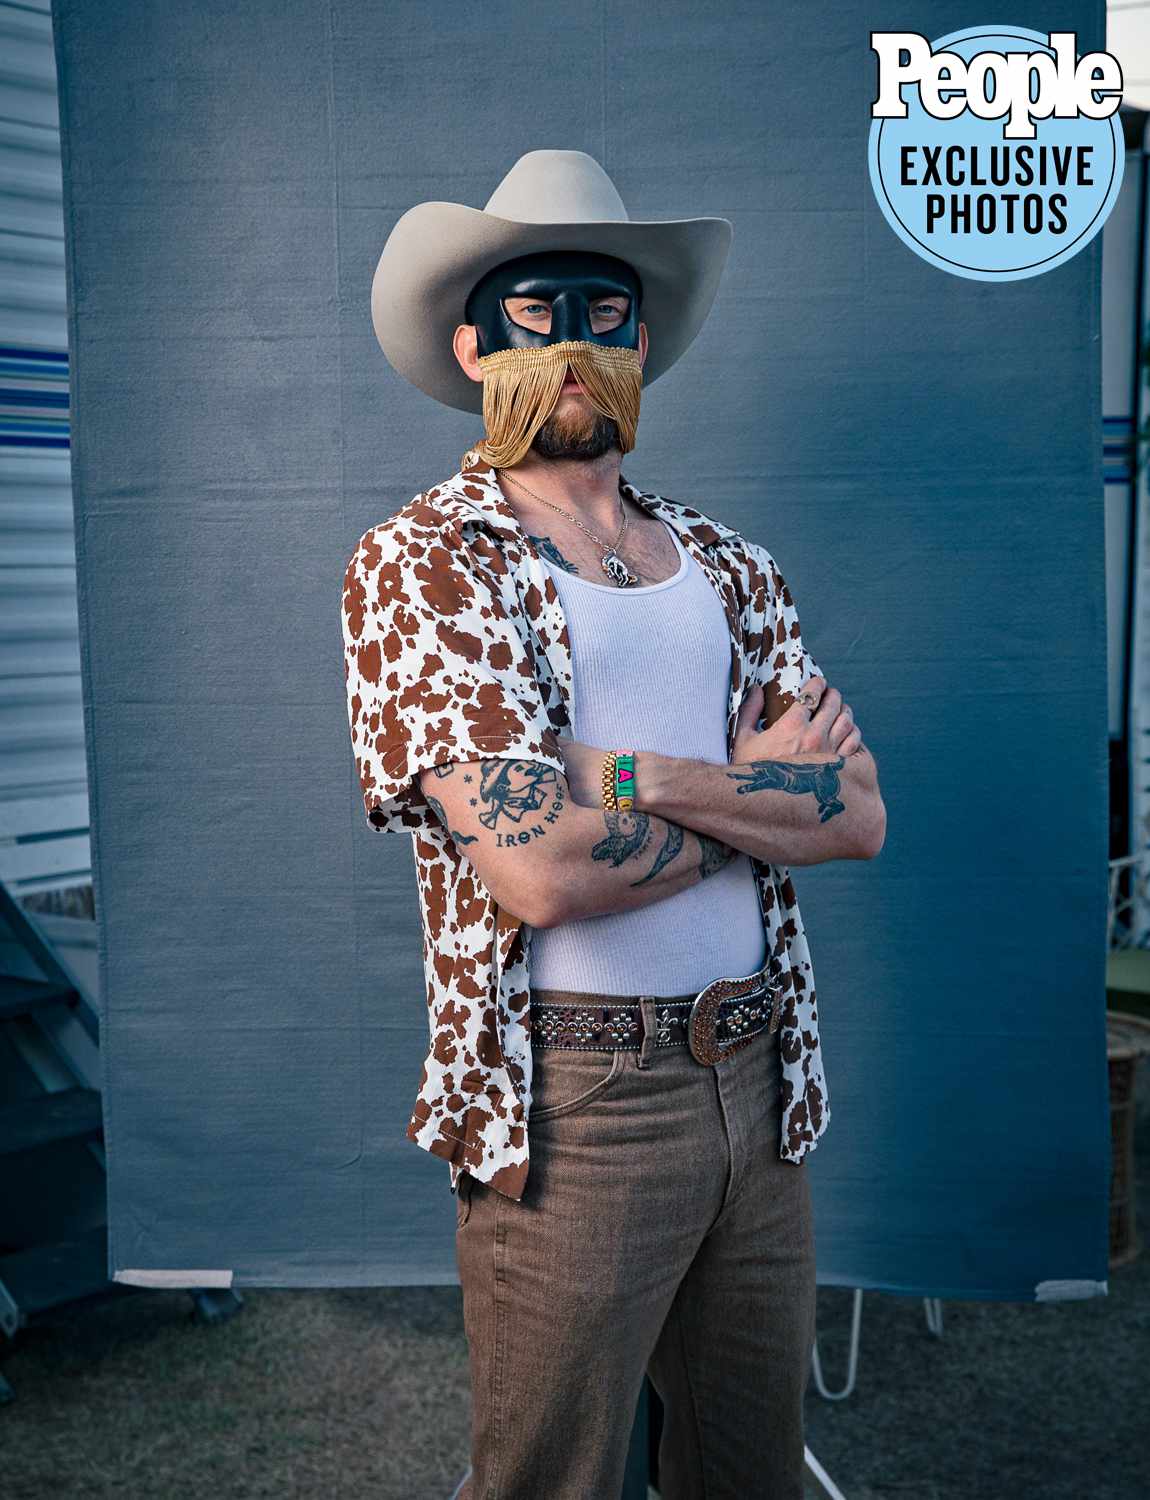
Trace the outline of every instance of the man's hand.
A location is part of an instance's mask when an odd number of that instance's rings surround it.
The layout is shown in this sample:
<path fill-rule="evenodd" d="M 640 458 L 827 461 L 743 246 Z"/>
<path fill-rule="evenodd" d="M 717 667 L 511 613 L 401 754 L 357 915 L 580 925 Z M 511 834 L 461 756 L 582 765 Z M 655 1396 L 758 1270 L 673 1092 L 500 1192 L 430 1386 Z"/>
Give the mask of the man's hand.
<path fill-rule="evenodd" d="M 754 760 L 785 760 L 797 754 L 837 754 L 846 757 L 864 748 L 860 730 L 855 723 L 849 705 L 844 704 L 839 689 L 828 687 L 825 677 L 813 677 L 804 684 L 796 701 L 766 730 L 757 729 L 765 703 L 763 687 L 757 684 L 750 689 L 741 706 L 736 723 L 732 761 L 742 763 Z M 808 703 L 815 708 L 813 713 L 808 712 Z"/>

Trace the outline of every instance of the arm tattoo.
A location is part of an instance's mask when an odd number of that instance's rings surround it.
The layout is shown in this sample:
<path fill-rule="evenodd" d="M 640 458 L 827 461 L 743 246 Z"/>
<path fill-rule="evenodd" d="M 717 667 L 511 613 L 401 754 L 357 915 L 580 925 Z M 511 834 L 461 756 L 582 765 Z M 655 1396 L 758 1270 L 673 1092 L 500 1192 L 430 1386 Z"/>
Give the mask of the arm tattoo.
<path fill-rule="evenodd" d="M 666 834 L 663 844 L 649 872 L 638 880 L 630 883 L 634 886 L 641 885 L 650 880 L 667 864 L 679 854 L 682 848 L 684 839 L 684 831 L 682 826 L 668 821 Z"/>
<path fill-rule="evenodd" d="M 836 814 L 845 810 L 845 804 L 839 799 L 840 783 L 837 772 L 846 762 L 841 756 L 835 761 L 820 763 L 791 763 L 783 761 L 759 760 L 749 762 L 747 771 L 727 770 L 728 777 L 744 782 L 737 790 L 741 794 L 763 790 L 779 790 L 793 794 L 814 793 L 819 804 L 819 821 L 824 822 Z"/>
<path fill-rule="evenodd" d="M 538 551 L 550 561 L 570 573 L 577 574 L 579 569 L 574 564 L 564 557 L 558 547 L 547 537 L 529 536 L 530 541 L 535 544 Z"/>
<path fill-rule="evenodd" d="M 642 813 L 622 813 L 605 809 L 603 815 L 608 830 L 607 835 L 591 848 L 592 858 L 597 861 L 608 860 L 616 868 L 628 859 L 639 856 L 649 848 L 652 838 L 649 815 Z M 681 826 L 667 821 L 666 835 L 650 870 L 637 880 L 630 882 L 631 886 L 639 886 L 652 879 L 681 852 L 684 842 L 684 831 Z"/>
<path fill-rule="evenodd" d="M 735 848 L 702 833 L 696 833 L 701 849 L 701 856 L 699 866 L 700 878 L 705 879 L 726 865 L 737 853 Z"/>
<path fill-rule="evenodd" d="M 564 789 L 554 768 L 540 762 L 497 758 L 482 761 L 479 799 L 486 807 L 478 816 L 482 827 L 497 830 L 496 844 L 501 847 L 524 845 L 545 834 L 546 826 L 556 821 L 565 804 Z M 501 823 L 507 831 L 498 831 Z"/>
<path fill-rule="evenodd" d="M 603 816 L 608 831 L 606 836 L 592 847 L 591 854 L 595 861 L 609 860 L 613 867 L 618 867 L 627 859 L 640 854 L 650 842 L 650 823 L 648 814 L 634 812 L 626 814 L 604 809 Z"/>
<path fill-rule="evenodd" d="M 464 835 L 458 831 L 450 828 L 448 816 L 439 800 L 430 796 L 426 799 L 433 812 L 442 825 L 456 842 L 461 846 L 475 842 L 477 837 Z"/>

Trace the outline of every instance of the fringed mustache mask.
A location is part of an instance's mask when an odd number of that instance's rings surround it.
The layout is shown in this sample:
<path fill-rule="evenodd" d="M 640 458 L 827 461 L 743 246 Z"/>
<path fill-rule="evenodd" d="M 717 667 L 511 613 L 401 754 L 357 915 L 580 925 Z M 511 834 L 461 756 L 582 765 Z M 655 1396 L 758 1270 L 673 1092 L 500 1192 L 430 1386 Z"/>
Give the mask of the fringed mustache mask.
<path fill-rule="evenodd" d="M 639 316 L 642 287 L 636 272 L 625 261 L 595 252 L 553 251 L 521 256 L 493 268 L 471 290 L 465 308 L 465 321 L 476 326 L 478 361 L 483 374 L 483 413 L 486 437 L 475 447 L 494 467 L 512 467 L 526 455 L 539 429 L 552 413 L 570 366 L 592 405 L 616 424 L 622 453 L 634 448 L 642 391 L 642 370 L 638 350 Z M 545 333 L 514 319 L 506 312 L 505 299 L 537 298 L 550 304 L 550 329 Z M 604 317 L 603 298 L 626 297 L 625 316 Z"/>

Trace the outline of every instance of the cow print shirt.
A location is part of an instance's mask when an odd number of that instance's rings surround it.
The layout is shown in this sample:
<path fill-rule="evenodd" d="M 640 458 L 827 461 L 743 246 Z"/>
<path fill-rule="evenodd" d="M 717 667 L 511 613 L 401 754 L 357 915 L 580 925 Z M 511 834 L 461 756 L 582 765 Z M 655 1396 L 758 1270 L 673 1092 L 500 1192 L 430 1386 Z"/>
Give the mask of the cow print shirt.
<path fill-rule="evenodd" d="M 570 641 L 556 587 L 496 480 L 495 470 L 472 448 L 453 477 L 425 491 L 362 535 L 346 568 L 341 608 L 348 720 L 366 819 L 373 829 L 412 835 L 421 914 L 430 1042 L 406 1136 L 449 1163 L 452 1191 L 463 1169 L 513 1199 L 522 1198 L 528 1174 L 532 1059 L 529 1024 L 529 947 L 519 918 L 500 907 L 428 804 L 418 772 L 453 761 L 501 757 L 540 762 L 565 775 L 558 737 L 571 733 L 567 707 L 573 676 Z M 668 523 L 707 575 L 722 602 L 732 636 L 727 741 L 730 756 L 739 706 L 753 683 L 765 687 L 764 725 L 788 708 L 807 679 L 822 674 L 803 645 L 795 604 L 769 551 L 691 506 L 637 489 L 621 476 L 622 491 L 637 505 Z M 830 1118 L 818 1033 L 815 988 L 807 941 L 789 870 L 752 859 L 772 975 L 783 987 L 780 1157 L 798 1163 L 821 1135 Z"/>

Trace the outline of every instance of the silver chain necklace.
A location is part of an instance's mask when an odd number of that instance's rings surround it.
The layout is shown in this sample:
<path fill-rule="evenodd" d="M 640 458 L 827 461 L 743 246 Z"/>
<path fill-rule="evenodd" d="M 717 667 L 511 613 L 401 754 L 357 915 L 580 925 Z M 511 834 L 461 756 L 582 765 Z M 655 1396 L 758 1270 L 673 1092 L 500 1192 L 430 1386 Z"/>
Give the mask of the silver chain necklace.
<path fill-rule="evenodd" d="M 578 526 L 604 551 L 600 560 L 602 568 L 612 582 L 621 587 L 637 584 L 639 578 L 629 570 L 617 553 L 617 548 L 622 539 L 628 520 L 627 514 L 620 497 L 620 507 L 623 512 L 623 521 L 613 544 L 606 543 L 577 518 L 557 505 L 534 493 L 505 469 L 498 471 L 533 498 L 554 509 Z"/>

